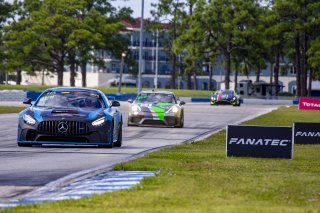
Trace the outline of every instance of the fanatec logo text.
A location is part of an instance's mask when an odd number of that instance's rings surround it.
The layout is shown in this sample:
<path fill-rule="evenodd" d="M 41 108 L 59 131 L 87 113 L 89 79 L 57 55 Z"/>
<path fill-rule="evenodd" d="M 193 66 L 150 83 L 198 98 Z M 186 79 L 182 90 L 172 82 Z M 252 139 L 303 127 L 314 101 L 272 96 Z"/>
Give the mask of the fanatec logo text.
<path fill-rule="evenodd" d="M 297 131 L 295 136 L 298 137 L 296 136 L 307 137 L 320 137 L 320 132 L 303 132 Z"/>
<path fill-rule="evenodd" d="M 245 138 L 231 138 L 229 142 L 229 144 L 249 145 L 260 146 L 280 146 L 284 147 L 289 145 L 287 144 L 291 142 L 291 140 L 271 139 L 263 139 Z"/>

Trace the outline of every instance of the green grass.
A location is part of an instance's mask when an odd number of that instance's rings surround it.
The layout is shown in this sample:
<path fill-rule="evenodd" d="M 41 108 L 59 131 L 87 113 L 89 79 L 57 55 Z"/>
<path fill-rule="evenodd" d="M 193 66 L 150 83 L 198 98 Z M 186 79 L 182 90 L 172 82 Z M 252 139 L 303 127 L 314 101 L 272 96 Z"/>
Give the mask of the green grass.
<path fill-rule="evenodd" d="M 167 89 L 162 89 L 162 88 L 158 90 L 173 91 L 177 96 L 182 97 L 205 97 L 209 98 L 212 92 L 203 90 L 187 90 Z M 48 86 L 28 85 L 29 86 L 21 85 L 0 85 L 0 90 L 25 90 L 36 91 L 43 90 L 56 86 Z M 105 93 L 117 93 L 118 89 L 117 87 L 105 88 L 99 87 L 101 88 L 95 88 L 104 92 Z M 122 88 L 122 92 L 125 93 L 137 93 L 137 88 Z M 149 88 L 143 88 L 143 90 L 152 90 Z"/>
<path fill-rule="evenodd" d="M 27 107 L 20 107 L 4 106 L 0 106 L 0 114 L 13 113 L 17 113 L 25 109 Z"/>
<path fill-rule="evenodd" d="M 220 132 L 202 141 L 196 143 L 181 145 L 151 153 L 141 158 L 126 163 L 122 163 L 116 166 L 115 170 L 145 170 L 158 171 L 157 176 L 144 179 L 141 184 L 131 189 L 97 195 L 77 200 L 65 200 L 53 203 L 23 206 L 5 210 L 5 212 L 246 212 L 320 212 L 320 145 L 294 145 L 294 160 L 278 159 L 246 158 L 225 158 L 225 130 Z M 320 122 L 319 112 L 313 111 L 300 111 L 295 107 L 284 107 L 248 122 L 246 124 L 259 125 L 291 126 L 293 121 L 309 121 Z"/>
<path fill-rule="evenodd" d="M 282 107 L 277 110 L 276 110 L 271 113 L 260 116 L 252 120 L 245 122 L 244 124 L 250 125 L 254 125 L 275 126 L 291 126 L 295 122 L 320 122 L 320 111 L 316 111 L 298 110 L 296 106 L 293 106 L 289 107 Z"/>
<path fill-rule="evenodd" d="M 36 91 L 43 90 L 53 87 L 51 86 L 32 85 L 8 85 L 0 84 L 0 90 L 34 90 Z"/>

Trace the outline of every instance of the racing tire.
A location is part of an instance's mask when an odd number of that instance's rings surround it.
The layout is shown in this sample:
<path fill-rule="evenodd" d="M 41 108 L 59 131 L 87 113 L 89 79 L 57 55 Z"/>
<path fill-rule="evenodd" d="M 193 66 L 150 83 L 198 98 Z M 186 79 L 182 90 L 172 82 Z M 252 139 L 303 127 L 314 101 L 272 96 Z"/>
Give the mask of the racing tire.
<path fill-rule="evenodd" d="M 179 121 L 179 125 L 175 126 L 178 128 L 183 128 L 184 126 L 184 115 L 183 113 Z"/>
<path fill-rule="evenodd" d="M 238 107 L 242 104 L 240 102 L 232 105 L 235 107 Z"/>
<path fill-rule="evenodd" d="M 134 126 L 129 123 L 129 118 L 128 116 L 127 125 L 128 126 Z"/>
<path fill-rule="evenodd" d="M 120 126 L 118 132 L 118 138 L 116 142 L 114 142 L 114 147 L 121 147 L 122 145 L 122 123 L 121 121 Z"/>
<path fill-rule="evenodd" d="M 25 143 L 17 143 L 19 147 L 31 147 L 32 145 L 33 144 Z"/>
<path fill-rule="evenodd" d="M 110 138 L 111 144 L 105 145 L 100 145 L 97 147 L 104 148 L 113 148 L 114 145 L 113 138 L 114 122 L 112 120 L 110 132 L 112 133 L 110 136 Z"/>

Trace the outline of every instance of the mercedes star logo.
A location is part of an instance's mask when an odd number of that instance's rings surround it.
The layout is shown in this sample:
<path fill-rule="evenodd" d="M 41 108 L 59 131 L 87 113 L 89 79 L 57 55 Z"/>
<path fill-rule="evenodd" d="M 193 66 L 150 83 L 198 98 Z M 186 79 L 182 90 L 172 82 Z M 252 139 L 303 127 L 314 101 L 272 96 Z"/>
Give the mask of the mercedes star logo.
<path fill-rule="evenodd" d="M 66 133 L 68 129 L 68 126 L 66 122 L 59 122 L 58 127 L 58 131 L 62 133 Z"/>

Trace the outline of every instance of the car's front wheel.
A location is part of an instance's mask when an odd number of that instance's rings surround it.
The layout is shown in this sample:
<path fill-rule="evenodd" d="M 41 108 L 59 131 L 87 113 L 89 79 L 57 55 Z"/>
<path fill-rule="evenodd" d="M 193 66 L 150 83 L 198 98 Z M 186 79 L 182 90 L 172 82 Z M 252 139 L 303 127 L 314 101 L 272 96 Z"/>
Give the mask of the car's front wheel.
<path fill-rule="evenodd" d="M 181 128 L 185 127 L 184 126 L 184 115 L 183 112 L 180 118 L 179 123 L 176 127 Z"/>
<path fill-rule="evenodd" d="M 132 124 L 130 124 L 130 117 L 128 117 L 127 124 L 127 126 L 132 126 Z"/>
<path fill-rule="evenodd" d="M 114 142 L 114 146 L 117 147 L 121 147 L 122 145 L 122 122 L 118 125 L 120 125 L 119 128 L 118 133 L 118 137 L 116 142 Z"/>
<path fill-rule="evenodd" d="M 111 127 L 109 131 L 109 141 L 111 141 L 111 144 L 105 145 L 100 145 L 97 147 L 104 148 L 112 148 L 114 145 L 113 138 L 114 124 L 112 121 L 111 126 Z"/>

